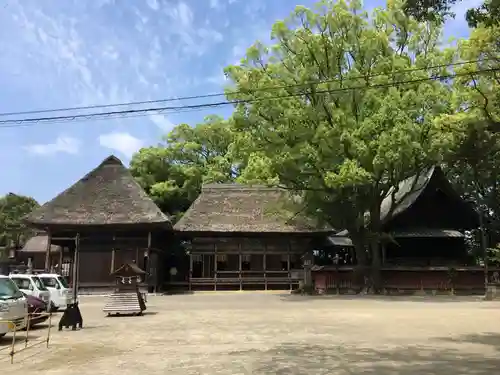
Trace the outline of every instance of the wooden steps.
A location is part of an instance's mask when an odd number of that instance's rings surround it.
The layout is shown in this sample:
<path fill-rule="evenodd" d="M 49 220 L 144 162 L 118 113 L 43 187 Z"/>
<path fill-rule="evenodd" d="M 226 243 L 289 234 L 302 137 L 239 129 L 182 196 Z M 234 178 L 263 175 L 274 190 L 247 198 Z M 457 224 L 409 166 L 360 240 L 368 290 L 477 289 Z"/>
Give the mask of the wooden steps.
<path fill-rule="evenodd" d="M 114 314 L 141 314 L 146 308 L 144 300 L 141 294 L 136 292 L 116 292 L 112 294 L 108 297 L 108 301 L 103 309 L 103 311 L 109 315 Z"/>

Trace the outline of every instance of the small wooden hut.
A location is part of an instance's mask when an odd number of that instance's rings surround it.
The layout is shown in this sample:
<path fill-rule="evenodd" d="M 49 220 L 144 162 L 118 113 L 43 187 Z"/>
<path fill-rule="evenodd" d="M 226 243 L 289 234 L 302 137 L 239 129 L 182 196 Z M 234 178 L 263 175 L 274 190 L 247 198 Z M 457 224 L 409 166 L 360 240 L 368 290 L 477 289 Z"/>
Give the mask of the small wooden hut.
<path fill-rule="evenodd" d="M 147 272 L 145 283 L 150 290 L 158 286 L 158 271 L 160 250 L 164 248 L 171 235 L 171 224 L 169 219 L 146 194 L 120 160 L 114 156 L 109 156 L 100 165 L 63 192 L 28 215 L 25 220 L 32 226 L 47 233 L 44 268 L 49 271 L 52 254 L 50 250 L 53 244 L 65 247 L 75 260 L 73 262 L 72 283 L 84 288 L 113 287 L 114 279 L 110 274 L 116 269 L 115 265 L 134 261 L 139 267 Z"/>
<path fill-rule="evenodd" d="M 144 276 L 146 275 L 146 272 L 139 268 L 134 262 L 130 263 L 126 263 L 112 273 L 112 274 L 116 279 L 116 288 L 113 294 L 108 297 L 108 301 L 103 310 L 107 315 L 117 314 L 115 315 L 128 314 L 140 315 L 146 308 L 145 301 L 143 296 L 139 289 L 139 284 Z"/>
<path fill-rule="evenodd" d="M 392 290 L 431 290 L 438 291 L 452 289 L 449 270 L 452 269 L 458 272 L 458 277 L 454 282 L 455 288 L 470 289 L 481 289 L 484 282 L 483 268 L 472 266 L 467 250 L 465 239 L 465 232 L 478 226 L 478 216 L 470 204 L 464 201 L 454 189 L 440 168 L 433 167 L 417 176 L 402 181 L 394 193 L 390 192 L 381 205 L 380 216 L 383 226 L 383 232 L 388 234 L 390 239 L 380 245 L 380 257 L 382 261 L 382 275 L 385 288 Z M 340 263 L 330 266 L 316 267 L 315 276 L 318 289 L 348 289 L 352 286 L 350 280 L 352 267 L 356 264 L 354 250 L 346 230 L 328 238 L 332 245 L 338 250 Z"/>
<path fill-rule="evenodd" d="M 26 264 L 31 263 L 34 272 L 40 271 L 45 269 L 45 264 L 48 236 L 46 233 L 41 232 L 28 239 L 22 248 L 16 251 L 16 261 Z M 53 270 L 58 273 L 64 276 L 69 276 L 69 267 L 71 262 L 71 258 L 68 258 L 69 252 L 65 250 L 60 246 L 51 243 L 50 250 L 50 259 L 49 270 Z M 65 258 L 65 252 L 67 256 Z"/>
<path fill-rule="evenodd" d="M 302 277 L 301 255 L 312 250 L 313 243 L 316 238 L 325 236 L 331 229 L 318 226 L 314 221 L 301 215 L 295 215 L 288 219 L 281 209 L 285 200 L 289 198 L 286 192 L 280 189 L 260 186 L 250 186 L 234 184 L 210 184 L 203 187 L 200 195 L 174 227 L 177 234 L 186 241 L 190 259 L 189 274 L 189 289 L 239 289 L 275 289 L 294 288 Z"/>

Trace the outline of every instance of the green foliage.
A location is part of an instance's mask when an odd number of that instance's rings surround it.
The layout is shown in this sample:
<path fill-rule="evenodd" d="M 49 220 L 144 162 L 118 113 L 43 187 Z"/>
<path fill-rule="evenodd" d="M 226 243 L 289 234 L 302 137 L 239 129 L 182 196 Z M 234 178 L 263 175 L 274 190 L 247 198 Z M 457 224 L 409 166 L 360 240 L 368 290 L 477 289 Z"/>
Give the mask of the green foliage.
<path fill-rule="evenodd" d="M 448 139 L 453 146 L 448 168 L 452 180 L 460 192 L 467 198 L 476 202 L 478 210 L 483 213 L 491 245 L 500 241 L 500 173 L 500 73 L 495 71 L 487 74 L 477 75 L 474 71 L 498 68 L 498 63 L 500 56 L 500 27 L 481 27 L 474 30 L 468 40 L 461 41 L 458 46 L 458 53 L 460 58 L 465 61 L 483 60 L 479 63 L 467 64 L 456 69 L 462 76 L 454 80 L 453 91 L 453 102 L 454 110 L 451 114 L 443 115 L 438 121 L 443 137 Z"/>
<path fill-rule="evenodd" d="M 469 9 L 466 14 L 466 18 L 470 27 L 477 27 L 481 25 L 488 27 L 499 26 L 500 20 L 500 0 L 486 0 L 480 7 Z"/>
<path fill-rule="evenodd" d="M 456 17 L 452 10 L 452 6 L 460 2 L 464 2 L 467 6 L 467 0 L 406 0 L 403 8 L 406 13 L 420 22 L 432 22 L 443 23 L 446 19 Z M 491 27 L 499 25 L 500 19 L 500 0 L 485 0 L 483 4 L 475 8 L 468 9 L 465 17 L 470 27 L 475 28 L 481 26 Z"/>
<path fill-rule="evenodd" d="M 457 47 L 443 48 L 440 43 L 442 21 L 451 15 L 451 6 L 460 0 L 389 0 L 386 9 L 379 8 L 370 16 L 362 10 L 361 1 L 326 1 L 320 1 L 312 10 L 299 5 L 289 18 L 275 23 L 272 30 L 273 44 L 254 43 L 240 64 L 226 68 L 225 73 L 233 84 L 226 96 L 238 102 L 231 118 L 210 117 L 204 122 L 193 127 L 183 124 L 176 127 L 160 145 L 143 149 L 133 157 L 130 170 L 164 211 L 179 217 L 198 196 L 202 183 L 219 182 L 259 183 L 282 186 L 296 197 L 285 209 L 311 216 L 336 228 L 349 230 L 357 251 L 358 262 L 369 262 L 365 248 L 381 240 L 380 203 L 393 186 L 432 165 L 445 164 L 453 183 L 463 195 L 477 202 L 477 209 L 483 213 L 491 246 L 500 241 L 500 151 L 499 89 L 500 77 L 496 72 L 478 75 L 475 71 L 498 67 L 500 31 L 495 25 L 498 12 L 498 0 L 488 0 L 474 17 L 476 27 L 469 40 L 460 41 Z M 436 67 L 478 59 L 483 62 L 449 68 Z M 452 79 L 433 79 L 451 73 L 458 73 L 461 77 Z M 473 20 L 471 10 L 467 20 Z"/>
<path fill-rule="evenodd" d="M 428 67 L 451 62 L 454 57 L 453 50 L 440 50 L 439 45 L 440 29 L 433 25 L 424 25 L 408 17 L 404 12 L 402 2 L 390 2 L 387 10 L 377 9 L 370 19 L 362 9 L 360 1 L 321 1 L 313 10 L 299 6 L 289 19 L 275 23 L 272 33 L 275 43 L 269 47 L 258 43 L 251 47 L 241 65 L 226 67 L 226 75 L 233 81 L 235 89 L 227 91 L 227 97 L 250 102 L 238 104 L 233 117 L 237 136 L 232 152 L 243 146 L 248 153 L 248 145 L 259 152 L 251 152 L 246 167 L 239 176 L 239 181 L 276 181 L 287 188 L 302 192 L 305 209 L 311 214 L 322 217 L 335 227 L 348 229 L 358 242 L 358 260 L 368 237 L 363 235 L 366 210 L 373 214 L 369 229 L 376 232 L 380 224 L 378 220 L 380 203 L 391 187 L 425 167 L 441 161 L 449 139 L 441 137 L 433 122 L 436 116 L 451 110 L 451 91 L 449 85 L 437 80 L 425 80 L 433 76 L 446 73 L 446 69 L 424 69 Z M 414 83 L 394 85 L 395 82 L 418 81 Z"/>
<path fill-rule="evenodd" d="M 204 122 L 194 127 L 184 124 L 177 126 L 165 138 L 163 144 L 142 149 L 133 157 L 129 168 L 134 176 L 164 212 L 174 215 L 174 219 L 179 218 L 199 194 L 202 183 L 231 181 L 236 177 L 237 169 L 228 155 L 228 151 L 233 139 L 233 133 L 230 122 L 216 116 L 207 117 Z"/>
<path fill-rule="evenodd" d="M 403 8 L 407 14 L 421 22 L 426 21 L 430 21 L 442 23 L 449 17 L 453 17 L 456 15 L 451 10 L 452 6 L 458 2 L 463 0 L 406 0 Z"/>
<path fill-rule="evenodd" d="M 35 199 L 25 196 L 10 193 L 0 198 L 0 246 L 5 246 L 7 247 L 12 245 L 16 248 L 22 246 L 23 239 L 26 239 L 32 235 L 32 232 L 21 219 L 39 206 Z"/>

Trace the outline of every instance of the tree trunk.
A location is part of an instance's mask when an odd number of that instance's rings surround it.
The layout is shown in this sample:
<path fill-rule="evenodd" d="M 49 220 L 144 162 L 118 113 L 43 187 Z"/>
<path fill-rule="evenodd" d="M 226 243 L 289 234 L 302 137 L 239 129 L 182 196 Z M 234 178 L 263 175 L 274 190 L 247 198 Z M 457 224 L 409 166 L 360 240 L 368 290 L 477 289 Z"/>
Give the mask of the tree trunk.
<path fill-rule="evenodd" d="M 356 266 L 354 269 L 354 284 L 361 287 L 361 293 L 367 293 L 369 286 L 367 282 L 369 279 L 369 266 L 367 250 L 365 239 L 362 233 L 358 233 L 350 236 L 353 243 L 355 251 L 356 259 Z M 350 233 L 354 233 L 351 230 Z"/>
<path fill-rule="evenodd" d="M 381 202 L 376 202 L 375 206 L 370 211 L 369 238 L 369 247 L 371 258 L 371 278 L 370 282 L 371 290 L 374 294 L 380 294 L 382 290 L 381 264 L 380 245 L 380 236 L 382 229 L 382 225 L 380 219 L 380 206 Z"/>
<path fill-rule="evenodd" d="M 380 249 L 379 242 L 378 238 L 374 237 L 376 238 L 371 239 L 370 243 L 371 263 L 371 291 L 375 294 L 381 294 L 382 290 L 381 265 Z"/>

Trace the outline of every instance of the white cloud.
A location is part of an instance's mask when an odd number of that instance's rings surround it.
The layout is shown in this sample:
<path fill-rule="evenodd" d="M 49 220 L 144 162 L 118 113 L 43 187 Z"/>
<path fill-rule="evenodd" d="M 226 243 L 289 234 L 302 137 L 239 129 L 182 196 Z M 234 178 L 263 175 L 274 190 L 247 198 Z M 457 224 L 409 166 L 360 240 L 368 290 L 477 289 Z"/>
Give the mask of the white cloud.
<path fill-rule="evenodd" d="M 222 42 L 223 40 L 223 35 L 219 32 L 213 29 L 207 28 L 199 28 L 197 31 L 198 36 L 202 38 L 202 39 L 206 41 L 210 41 L 216 43 Z"/>
<path fill-rule="evenodd" d="M 144 141 L 126 132 L 110 132 L 112 133 L 104 134 L 100 135 L 98 139 L 101 146 L 107 148 L 117 151 L 121 153 L 125 156 L 129 158 L 137 151 L 144 146 Z"/>
<path fill-rule="evenodd" d="M 174 127 L 175 126 L 166 116 L 157 114 L 158 115 L 153 115 L 149 116 L 150 120 L 159 128 L 163 131 L 166 132 L 170 132 Z"/>
<path fill-rule="evenodd" d="M 193 18 L 193 13 L 191 9 L 186 3 L 182 2 L 181 1 L 178 5 L 179 18 L 184 26 L 189 26 L 192 24 Z"/>
<path fill-rule="evenodd" d="M 150 8 L 155 11 L 159 10 L 159 4 L 157 0 L 147 0 L 147 3 Z"/>
<path fill-rule="evenodd" d="M 217 8 L 221 5 L 220 4 L 218 0 L 210 0 L 210 8 L 216 9 Z"/>
<path fill-rule="evenodd" d="M 54 143 L 42 144 L 33 144 L 24 147 L 28 152 L 39 155 L 52 155 L 57 153 L 61 153 L 76 154 L 79 152 L 81 143 L 78 139 L 72 137 L 66 136 L 59 136 Z"/>

